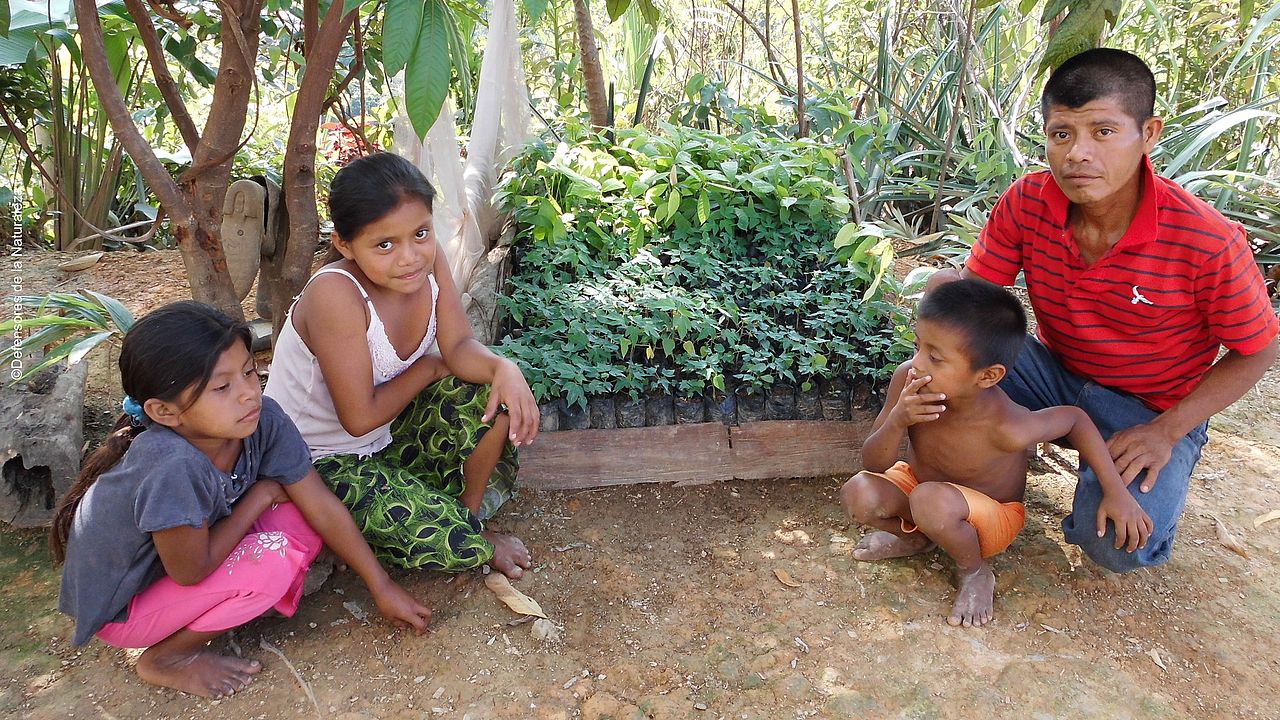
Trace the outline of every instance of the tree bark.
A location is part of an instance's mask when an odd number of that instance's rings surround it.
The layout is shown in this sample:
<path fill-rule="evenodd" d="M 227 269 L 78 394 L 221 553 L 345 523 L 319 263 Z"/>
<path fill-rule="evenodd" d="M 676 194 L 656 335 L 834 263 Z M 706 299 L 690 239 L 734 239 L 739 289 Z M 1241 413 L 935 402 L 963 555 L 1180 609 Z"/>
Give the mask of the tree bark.
<path fill-rule="evenodd" d="M 573 0 L 575 16 L 575 24 L 578 36 L 582 71 L 588 98 L 588 108 L 592 126 L 602 129 L 608 126 L 608 101 L 590 10 L 585 0 Z"/>
<path fill-rule="evenodd" d="M 194 154 L 199 144 L 199 133 L 181 97 L 179 88 L 168 68 L 165 53 L 147 8 L 143 6 L 142 0 L 125 0 L 125 5 L 129 13 L 134 19 L 145 48 L 156 85 L 160 92 L 189 151 Z"/>
<path fill-rule="evenodd" d="M 245 122 L 259 31 L 257 22 L 263 0 L 229 0 L 221 6 L 227 14 L 223 19 L 220 69 L 210 110 L 210 120 L 193 155 L 193 166 L 179 183 L 173 179 L 133 121 L 122 94 L 116 84 L 106 56 L 103 33 L 94 0 L 74 0 L 84 61 L 116 137 L 135 163 L 171 220 L 171 229 L 180 247 L 194 299 L 214 306 L 238 320 L 244 315 L 233 291 L 220 241 L 221 213 L 232 162 Z"/>
<path fill-rule="evenodd" d="M 324 106 L 339 54 L 349 31 L 358 16 L 356 11 L 342 15 L 343 2 L 334 1 L 306 47 L 306 64 L 296 99 L 287 142 L 282 176 L 284 203 L 288 216 L 289 230 L 283 253 L 277 250 L 277 259 L 265 265 L 259 292 L 267 291 L 273 310 L 273 324 L 277 338 L 284 321 L 289 302 L 304 286 L 310 274 L 319 231 L 315 178 L 316 140 L 320 116 Z M 316 4 L 316 0 L 306 0 L 309 6 Z"/>

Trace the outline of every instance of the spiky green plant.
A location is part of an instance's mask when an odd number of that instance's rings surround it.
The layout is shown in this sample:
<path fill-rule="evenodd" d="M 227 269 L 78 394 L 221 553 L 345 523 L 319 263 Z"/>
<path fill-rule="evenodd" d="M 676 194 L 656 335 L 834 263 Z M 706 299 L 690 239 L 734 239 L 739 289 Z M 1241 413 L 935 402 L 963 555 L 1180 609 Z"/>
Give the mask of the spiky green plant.
<path fill-rule="evenodd" d="M 31 310 L 33 317 L 14 318 L 0 324 L 0 333 L 14 339 L 9 352 L 14 359 L 41 355 L 39 361 L 11 376 L 11 383 L 21 382 L 64 360 L 70 366 L 84 359 L 90 352 L 104 343 L 119 343 L 134 321 L 132 313 L 118 300 L 91 290 L 83 290 L 75 293 L 52 293 L 46 296 L 20 296 L 13 298 L 13 304 Z"/>

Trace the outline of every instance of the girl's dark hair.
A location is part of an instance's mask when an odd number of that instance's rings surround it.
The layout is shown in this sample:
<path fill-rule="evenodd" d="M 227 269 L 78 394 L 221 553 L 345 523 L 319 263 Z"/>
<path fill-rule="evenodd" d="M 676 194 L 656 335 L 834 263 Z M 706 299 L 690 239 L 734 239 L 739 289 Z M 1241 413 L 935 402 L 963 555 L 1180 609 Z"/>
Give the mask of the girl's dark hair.
<path fill-rule="evenodd" d="M 221 355 L 237 341 L 249 349 L 251 340 L 249 328 L 245 323 L 234 320 L 208 305 L 190 301 L 181 301 L 164 306 L 139 319 L 125 335 L 119 360 L 123 391 L 140 405 L 153 398 L 172 403 L 191 387 L 191 403 L 204 391 Z M 53 557 L 58 564 L 64 560 L 67 540 L 74 515 L 85 493 L 101 474 L 119 462 L 133 441 L 147 427 L 133 425 L 127 413 L 118 419 L 106 441 L 85 461 L 75 482 L 59 502 L 52 524 L 50 538 Z"/>
<path fill-rule="evenodd" d="M 417 167 L 401 156 L 386 152 L 379 152 L 354 160 L 339 171 L 331 183 L 328 206 L 335 233 L 347 242 L 352 241 L 366 226 L 388 214 L 407 199 L 418 199 L 431 211 L 436 191 Z M 332 245 L 324 259 L 325 265 L 343 258 Z"/>

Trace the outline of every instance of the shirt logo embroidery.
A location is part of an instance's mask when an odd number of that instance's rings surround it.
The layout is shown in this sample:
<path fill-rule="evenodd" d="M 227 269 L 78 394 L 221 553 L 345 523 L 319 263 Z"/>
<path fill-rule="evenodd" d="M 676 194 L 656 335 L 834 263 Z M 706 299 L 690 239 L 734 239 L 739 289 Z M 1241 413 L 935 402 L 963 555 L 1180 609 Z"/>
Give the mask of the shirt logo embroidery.
<path fill-rule="evenodd" d="M 1132 289 L 1133 296 L 1130 303 L 1135 305 L 1141 303 L 1154 306 L 1154 303 L 1142 294 L 1138 286 L 1134 285 Z"/>

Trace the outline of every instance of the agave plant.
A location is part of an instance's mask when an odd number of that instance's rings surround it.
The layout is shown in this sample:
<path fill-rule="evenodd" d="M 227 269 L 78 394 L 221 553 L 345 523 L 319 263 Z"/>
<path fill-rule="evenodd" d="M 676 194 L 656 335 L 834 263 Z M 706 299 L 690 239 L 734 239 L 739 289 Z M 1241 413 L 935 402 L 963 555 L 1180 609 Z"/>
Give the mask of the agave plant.
<path fill-rule="evenodd" d="M 18 296 L 13 299 L 14 305 L 28 308 L 34 316 L 12 319 L 0 324 L 0 333 L 14 338 L 10 354 L 14 358 L 29 357 L 42 353 L 41 359 L 30 367 L 11 373 L 11 383 L 21 382 L 64 360 L 69 367 L 82 360 L 94 349 L 106 342 L 119 342 L 134 322 L 133 314 L 118 300 L 90 290 L 83 290 L 76 293 L 53 293 L 47 296 Z"/>

